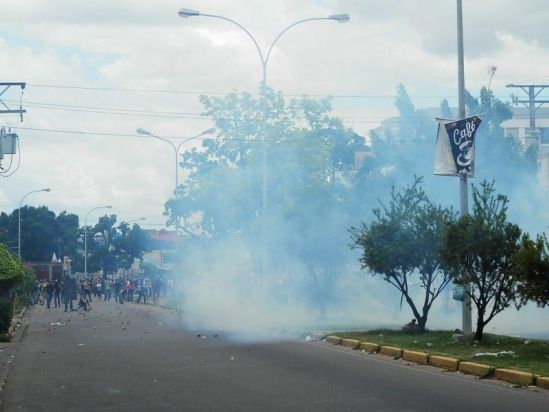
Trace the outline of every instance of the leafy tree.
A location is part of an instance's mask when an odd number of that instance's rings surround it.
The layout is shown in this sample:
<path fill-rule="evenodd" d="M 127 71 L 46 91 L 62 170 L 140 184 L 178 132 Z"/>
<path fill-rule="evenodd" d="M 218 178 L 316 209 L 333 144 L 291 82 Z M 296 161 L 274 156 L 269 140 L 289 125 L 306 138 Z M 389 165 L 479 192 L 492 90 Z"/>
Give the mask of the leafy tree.
<path fill-rule="evenodd" d="M 421 331 L 425 331 L 428 315 L 433 303 L 450 281 L 450 275 L 442 269 L 440 263 L 440 251 L 446 226 L 455 220 L 455 213 L 450 209 L 446 209 L 431 202 L 421 187 L 422 178 L 416 178 L 414 184 L 406 187 L 399 192 L 393 187 L 388 205 L 382 204 L 373 211 L 374 219 L 369 223 L 363 223 L 359 229 L 352 227 L 350 231 L 354 246 L 362 250 L 360 261 L 363 268 L 383 276 L 384 280 L 396 288 L 410 307 Z M 423 289 L 423 296 L 420 302 L 414 302 L 412 285 L 416 283 Z"/>
<path fill-rule="evenodd" d="M 520 250 L 514 255 L 514 261 L 518 268 L 519 293 L 523 302 L 530 300 L 535 302 L 542 307 L 549 305 L 549 245 L 547 238 L 545 235 L 538 235 L 535 240 L 530 239 L 528 235 L 523 236 Z"/>
<path fill-rule="evenodd" d="M 78 216 L 63 211 L 57 216 L 45 206 L 36 207 L 24 206 L 21 210 L 21 249 L 23 261 L 49 261 L 55 251 L 59 257 L 66 255 L 73 256 L 76 250 L 78 227 Z M 0 227 L 4 241 L 11 251 L 16 251 L 18 243 L 18 210 L 16 209 L 10 214 L 0 213 Z"/>
<path fill-rule="evenodd" d="M 329 115 L 332 109 L 328 99 L 317 100 L 305 98 L 286 101 L 281 93 L 275 93 L 269 89 L 266 101 L 267 120 L 265 147 L 267 155 L 267 188 L 266 259 L 271 278 L 264 280 L 272 284 L 289 286 L 280 277 L 304 277 L 298 292 L 311 298 L 311 303 L 325 302 L 335 275 L 348 255 L 345 245 L 346 230 L 356 210 L 352 210 L 351 202 L 346 202 L 351 197 L 355 151 L 369 151 L 362 138 L 344 127 L 340 119 Z M 246 248 L 254 273 L 259 277 L 261 260 L 262 196 L 262 172 L 263 124 L 261 100 L 251 95 L 232 93 L 223 97 L 201 97 L 205 112 L 214 119 L 218 132 L 217 138 L 204 140 L 201 147 L 183 153 L 180 165 L 187 171 L 188 178 L 178 189 L 176 198 L 166 202 L 166 210 L 172 223 L 179 217 L 182 222 L 182 231 L 197 249 L 207 249 L 220 244 L 225 239 Z"/>
<path fill-rule="evenodd" d="M 472 186 L 473 204 L 473 214 L 461 217 L 457 222 L 449 224 L 446 232 L 441 256 L 445 266 L 450 272 L 456 283 L 462 284 L 471 283 L 472 286 L 470 296 L 477 310 L 476 340 L 481 340 L 485 326 L 498 314 L 518 300 L 518 284 L 515 277 L 519 271 L 513 257 L 520 250 L 521 230 L 517 225 L 507 221 L 508 198 L 501 194 L 495 194 L 494 183 L 483 181 L 479 188 Z"/>
<path fill-rule="evenodd" d="M 141 259 L 143 251 L 147 249 L 147 234 L 136 224 L 131 226 L 123 221 L 118 227 L 115 227 L 117 219 L 116 215 L 104 216 L 100 217 L 96 225 L 88 227 L 87 232 L 87 241 L 88 257 L 87 262 L 88 268 L 88 272 L 94 272 L 102 270 L 105 276 L 109 273 L 114 273 L 119 269 L 129 269 L 135 258 Z M 72 264 L 75 270 L 83 271 L 84 267 L 84 261 L 79 259 Z M 84 230 L 82 227 L 81 232 L 84 237 Z"/>
<path fill-rule="evenodd" d="M 25 274 L 23 267 L 16 258 L 12 256 L 4 245 L 0 243 L 0 295 L 3 297 L 8 297 L 11 288 L 24 278 Z"/>

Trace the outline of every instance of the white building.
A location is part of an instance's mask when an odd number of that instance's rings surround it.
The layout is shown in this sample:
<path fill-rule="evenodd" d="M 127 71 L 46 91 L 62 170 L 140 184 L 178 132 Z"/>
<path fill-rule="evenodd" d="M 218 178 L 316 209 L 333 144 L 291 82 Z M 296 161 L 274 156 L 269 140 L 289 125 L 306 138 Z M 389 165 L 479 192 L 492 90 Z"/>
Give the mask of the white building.
<path fill-rule="evenodd" d="M 526 151 L 529 148 L 533 145 L 537 145 L 538 161 L 540 165 L 539 178 L 540 182 L 545 188 L 549 188 L 549 107 L 541 107 L 536 110 L 536 129 L 533 134 L 530 129 L 530 113 L 528 108 L 524 107 L 513 107 L 513 117 L 503 122 L 502 125 L 506 137 L 512 137 L 518 140 Z"/>

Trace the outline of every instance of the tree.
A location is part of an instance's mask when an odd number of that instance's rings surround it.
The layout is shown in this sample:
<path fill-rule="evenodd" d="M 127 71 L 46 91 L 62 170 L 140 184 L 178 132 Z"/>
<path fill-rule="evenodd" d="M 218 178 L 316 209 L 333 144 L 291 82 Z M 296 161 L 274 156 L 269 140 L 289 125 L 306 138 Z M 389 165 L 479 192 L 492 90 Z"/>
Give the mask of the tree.
<path fill-rule="evenodd" d="M 549 304 L 549 243 L 545 234 L 537 236 L 535 240 L 530 239 L 528 235 L 523 236 L 520 249 L 514 256 L 514 261 L 518 268 L 519 293 L 522 299 L 523 303 L 529 300 L 536 302 L 538 306 L 544 307 Z"/>
<path fill-rule="evenodd" d="M 25 272 L 22 266 L 18 260 L 10 254 L 4 244 L 0 244 L 0 297 L 8 297 L 11 288 L 24 278 Z"/>
<path fill-rule="evenodd" d="M 36 207 L 24 206 L 21 210 L 21 249 L 23 261 L 50 261 L 53 253 L 56 252 L 59 258 L 65 255 L 74 257 L 78 236 L 78 216 L 64 211 L 57 216 L 45 206 Z M 16 209 L 10 214 L 0 213 L 0 228 L 3 235 L 3 240 L 10 250 L 16 251 L 18 244 L 18 210 Z"/>
<path fill-rule="evenodd" d="M 400 292 L 412 311 L 420 330 L 424 333 L 430 309 L 433 303 L 450 281 L 449 274 L 442 269 L 440 263 L 440 251 L 446 226 L 454 221 L 455 215 L 453 211 L 432 203 L 420 186 L 422 179 L 417 177 L 414 183 L 398 192 L 393 187 L 388 205 L 382 204 L 373 211 L 374 219 L 369 224 L 363 223 L 360 229 L 352 227 L 350 231 L 354 246 L 362 250 L 360 261 L 363 268 L 383 276 L 385 281 L 392 285 Z M 423 297 L 419 303 L 413 300 L 411 286 L 416 282 L 423 290 Z"/>
<path fill-rule="evenodd" d="M 520 250 L 521 230 L 517 225 L 507 221 L 508 198 L 501 194 L 495 194 L 494 183 L 483 181 L 479 188 L 472 185 L 473 207 L 473 214 L 461 217 L 458 221 L 448 225 L 441 254 L 445 266 L 456 283 L 461 284 L 472 283 L 470 295 L 477 310 L 476 340 L 481 340 L 485 326 L 506 308 L 518 300 L 518 284 L 516 280 L 518 269 L 513 257 Z"/>
<path fill-rule="evenodd" d="M 211 262 L 192 260 L 189 256 L 202 256 L 216 248 L 244 248 L 245 264 L 252 266 L 249 275 L 259 277 L 261 272 L 262 244 L 262 151 L 264 143 L 267 155 L 267 184 L 268 202 L 264 237 L 266 246 L 265 259 L 268 272 L 260 283 L 285 290 L 279 294 L 286 296 L 294 294 L 318 307 L 324 305 L 329 297 L 334 278 L 349 255 L 345 245 L 346 231 L 356 211 L 352 206 L 359 204 L 358 190 L 352 203 L 346 201 L 352 197 L 352 172 L 356 151 L 368 151 L 363 138 L 344 126 L 341 120 L 330 115 L 332 109 L 328 99 L 317 100 L 305 98 L 286 101 L 281 93 L 275 93 L 269 88 L 266 101 L 267 122 L 265 144 L 261 100 L 251 95 L 232 93 L 224 97 L 201 97 L 206 114 L 214 119 L 218 133 L 217 138 L 203 140 L 202 147 L 184 152 L 180 164 L 186 171 L 188 177 L 178 189 L 177 197 L 166 202 L 166 209 L 171 223 L 180 217 L 182 229 L 188 240 L 199 251 L 180 254 L 187 257 L 186 264 L 192 265 L 195 270 L 200 265 L 206 266 Z"/>

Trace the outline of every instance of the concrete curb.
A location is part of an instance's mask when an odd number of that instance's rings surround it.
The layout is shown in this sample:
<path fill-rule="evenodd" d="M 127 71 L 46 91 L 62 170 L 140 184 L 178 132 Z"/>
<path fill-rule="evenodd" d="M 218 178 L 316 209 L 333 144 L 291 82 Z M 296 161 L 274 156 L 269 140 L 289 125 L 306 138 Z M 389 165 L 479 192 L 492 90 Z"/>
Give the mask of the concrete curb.
<path fill-rule="evenodd" d="M 457 371 L 458 369 L 459 361 L 458 359 L 449 357 L 433 355 L 429 357 L 429 363 L 430 365 L 446 369 L 452 371 Z"/>
<path fill-rule="evenodd" d="M 359 348 L 366 351 L 370 353 L 374 353 L 379 352 L 380 345 L 373 343 L 364 341 L 360 343 Z"/>
<path fill-rule="evenodd" d="M 402 354 L 402 359 L 408 361 L 427 365 L 429 362 L 429 356 L 427 353 L 423 352 L 412 351 L 408 350 L 404 350 Z"/>
<path fill-rule="evenodd" d="M 549 390 L 549 377 L 538 377 L 540 376 L 536 377 L 536 386 Z"/>
<path fill-rule="evenodd" d="M 342 339 L 334 335 L 331 335 L 326 337 L 326 341 L 334 344 L 339 345 L 342 343 Z"/>
<path fill-rule="evenodd" d="M 385 355 L 394 357 L 396 359 L 401 358 L 402 354 L 402 349 L 397 347 L 389 346 L 382 346 L 384 345 L 380 346 L 379 351 L 380 353 Z"/>
<path fill-rule="evenodd" d="M 467 374 L 475 375 L 481 377 L 486 377 L 493 373 L 494 368 L 488 365 L 472 362 L 467 362 L 461 361 L 463 362 L 459 362 L 458 368 L 460 372 Z"/>
<path fill-rule="evenodd" d="M 360 344 L 360 341 L 353 339 L 342 339 L 341 344 L 343 346 L 350 347 L 354 349 L 358 349 Z"/>
<path fill-rule="evenodd" d="M 502 368 L 497 368 L 499 369 L 495 369 L 495 378 L 519 385 L 526 386 L 533 385 L 536 377 L 532 373 L 515 370 Z"/>
<path fill-rule="evenodd" d="M 326 336 L 326 341 L 336 345 L 341 345 L 355 349 L 359 349 L 371 353 L 378 353 L 398 359 L 400 358 L 407 361 L 441 368 L 451 371 L 474 375 L 481 378 L 490 376 L 493 374 L 496 379 L 523 386 L 535 385 L 541 388 L 549 390 L 549 377 L 540 377 L 528 372 L 510 369 L 500 368 L 495 368 L 489 365 L 466 361 L 461 361 L 457 358 L 435 355 L 429 355 L 428 353 L 401 349 L 397 347 L 384 345 L 379 345 L 375 343 L 353 339 L 343 339 L 335 335 Z"/>

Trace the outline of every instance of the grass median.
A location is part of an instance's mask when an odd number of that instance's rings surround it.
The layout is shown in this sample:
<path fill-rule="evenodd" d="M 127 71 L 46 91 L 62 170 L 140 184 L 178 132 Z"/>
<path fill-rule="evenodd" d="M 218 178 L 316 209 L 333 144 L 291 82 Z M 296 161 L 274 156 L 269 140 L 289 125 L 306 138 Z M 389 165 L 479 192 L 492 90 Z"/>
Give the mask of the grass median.
<path fill-rule="evenodd" d="M 416 335 L 404 334 L 400 331 L 379 329 L 381 330 L 342 332 L 331 333 L 342 338 L 348 338 L 371 342 L 383 345 L 397 346 L 403 349 L 426 352 L 430 355 L 443 355 L 457 358 L 463 361 L 472 361 L 487 364 L 496 368 L 512 368 L 532 372 L 541 376 L 549 376 L 549 341 L 489 334 L 484 334 L 483 340 L 479 342 L 469 339 L 455 337 L 453 331 L 432 331 Z"/>

